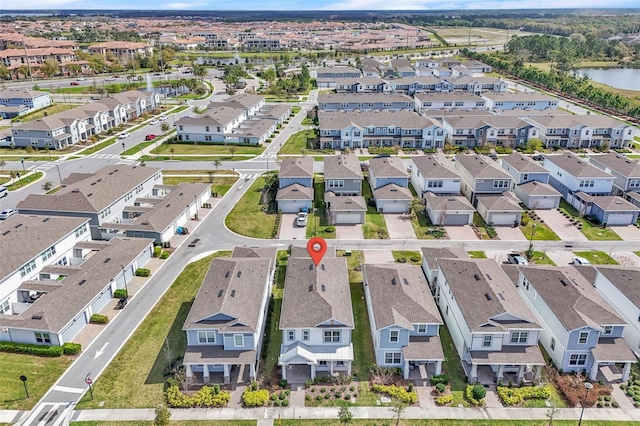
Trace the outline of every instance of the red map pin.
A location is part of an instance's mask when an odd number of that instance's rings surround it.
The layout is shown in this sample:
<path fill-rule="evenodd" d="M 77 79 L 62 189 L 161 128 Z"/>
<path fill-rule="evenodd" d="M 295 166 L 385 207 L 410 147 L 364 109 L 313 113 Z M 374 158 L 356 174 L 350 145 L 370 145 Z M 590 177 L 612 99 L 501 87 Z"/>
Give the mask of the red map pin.
<path fill-rule="evenodd" d="M 323 238 L 319 237 L 314 237 L 309 240 L 307 245 L 307 249 L 313 261 L 316 266 L 320 263 L 327 250 L 327 243 Z"/>

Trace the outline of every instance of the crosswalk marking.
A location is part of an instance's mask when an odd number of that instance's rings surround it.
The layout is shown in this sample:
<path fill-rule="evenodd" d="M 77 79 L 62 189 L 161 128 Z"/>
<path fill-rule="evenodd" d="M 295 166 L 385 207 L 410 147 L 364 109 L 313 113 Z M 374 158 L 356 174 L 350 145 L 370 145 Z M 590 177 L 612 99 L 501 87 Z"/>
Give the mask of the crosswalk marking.
<path fill-rule="evenodd" d="M 78 388 L 74 388 L 62 386 L 55 386 L 52 390 L 57 391 L 69 393 L 75 393 L 80 394 L 85 392 L 85 389 Z"/>

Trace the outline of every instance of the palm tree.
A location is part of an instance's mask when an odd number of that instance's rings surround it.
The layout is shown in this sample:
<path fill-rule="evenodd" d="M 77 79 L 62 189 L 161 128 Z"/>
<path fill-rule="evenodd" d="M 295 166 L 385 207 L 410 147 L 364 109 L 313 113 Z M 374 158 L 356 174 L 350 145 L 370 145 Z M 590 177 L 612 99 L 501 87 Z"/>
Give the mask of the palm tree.
<path fill-rule="evenodd" d="M 233 145 L 232 145 L 228 147 L 228 150 L 232 157 L 233 158 L 236 151 L 237 151 L 237 147 Z"/>
<path fill-rule="evenodd" d="M 216 169 L 216 171 L 218 171 L 220 166 L 222 162 L 218 159 L 217 159 L 213 161 L 213 164 Z"/>
<path fill-rule="evenodd" d="M 175 148 L 173 147 L 171 147 L 170 150 L 171 155 L 171 159 L 173 160 L 174 152 L 175 152 Z"/>

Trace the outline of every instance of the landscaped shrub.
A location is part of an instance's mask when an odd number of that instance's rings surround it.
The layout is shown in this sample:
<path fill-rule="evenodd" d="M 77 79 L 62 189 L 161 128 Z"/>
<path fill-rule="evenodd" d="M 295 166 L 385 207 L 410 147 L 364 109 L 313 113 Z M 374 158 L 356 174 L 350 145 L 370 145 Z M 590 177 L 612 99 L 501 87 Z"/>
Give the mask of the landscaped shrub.
<path fill-rule="evenodd" d="M 163 251 L 160 256 L 161 259 L 166 259 L 170 256 L 170 252 L 166 251 Z"/>
<path fill-rule="evenodd" d="M 417 402 L 418 398 L 416 392 L 409 392 L 403 388 L 393 385 L 381 385 L 375 384 L 371 387 L 373 391 L 386 394 L 392 397 L 396 398 L 405 403 L 409 404 L 413 404 Z"/>
<path fill-rule="evenodd" d="M 284 393 L 280 393 L 278 398 L 281 400 L 287 399 L 286 398 L 286 394 Z"/>
<path fill-rule="evenodd" d="M 150 275 L 150 270 L 146 268 L 137 268 L 135 274 L 136 276 L 143 277 L 149 277 Z"/>
<path fill-rule="evenodd" d="M 245 407 L 260 407 L 266 404 L 266 403 L 269 398 L 269 394 L 268 390 L 264 389 L 260 390 L 250 390 L 250 388 L 246 388 L 242 395 L 242 400 Z"/>
<path fill-rule="evenodd" d="M 284 379 L 280 379 L 278 382 L 278 386 L 282 388 L 283 388 L 287 387 L 288 383 L 288 381 Z"/>
<path fill-rule="evenodd" d="M 97 324 L 105 324 L 109 322 L 109 320 L 108 316 L 103 315 L 99 314 L 92 314 L 90 318 L 90 323 Z"/>
<path fill-rule="evenodd" d="M 282 402 L 281 400 L 277 399 L 278 400 L 274 401 L 274 406 L 279 406 L 277 407 L 281 406 Z"/>
<path fill-rule="evenodd" d="M 349 394 L 345 394 L 344 398 L 345 400 L 349 400 L 351 399 L 351 395 Z"/>
<path fill-rule="evenodd" d="M 285 406 L 289 406 L 289 400 L 285 399 L 286 400 L 282 400 L 281 405 L 287 407 Z"/>
<path fill-rule="evenodd" d="M 443 383 L 439 383 L 435 385 L 435 387 L 436 391 L 440 394 L 444 393 L 446 390 L 446 385 L 442 384 Z"/>
<path fill-rule="evenodd" d="M 153 257 L 159 257 L 161 255 L 162 249 L 160 246 L 155 246 L 153 252 Z"/>
<path fill-rule="evenodd" d="M 449 380 L 448 376 L 444 375 L 435 375 L 431 376 L 430 381 L 432 385 L 442 384 L 447 385 L 449 384 Z"/>
<path fill-rule="evenodd" d="M 486 396 L 486 391 L 482 385 L 467 385 L 465 392 L 465 398 L 473 405 L 479 406 L 484 405 L 484 396 Z M 483 396 L 480 399 L 475 397 L 481 395 Z M 482 391 L 479 389 L 482 388 Z"/>
<path fill-rule="evenodd" d="M 320 402 L 321 400 L 322 402 L 323 398 L 321 395 L 317 395 L 316 397 L 316 401 Z"/>
<path fill-rule="evenodd" d="M 62 345 L 64 355 L 76 355 L 80 353 L 81 351 L 81 344 L 77 343 L 67 342 Z"/>
<path fill-rule="evenodd" d="M 411 262 L 412 262 L 416 263 L 421 261 L 421 257 L 419 256 L 413 256 L 410 258 Z"/>
<path fill-rule="evenodd" d="M 0 342 L 0 352 L 22 353 L 43 356 L 58 357 L 64 354 L 64 350 L 62 346 L 53 346 L 43 345 L 27 344 L 7 342 Z"/>
<path fill-rule="evenodd" d="M 222 407 L 228 403 L 230 399 L 230 393 L 226 391 L 221 391 L 218 386 L 204 386 L 197 392 L 191 396 L 185 394 L 180 391 L 177 385 L 173 385 L 168 388 L 166 394 L 167 403 L 170 407 L 179 408 L 204 407 Z"/>
<path fill-rule="evenodd" d="M 278 394 L 274 393 L 272 393 L 270 397 L 271 400 L 274 401 L 278 399 Z"/>
<path fill-rule="evenodd" d="M 128 296 L 127 295 L 127 293 L 125 289 L 116 289 L 114 292 L 114 298 L 120 299 L 120 298 Z"/>
<path fill-rule="evenodd" d="M 551 393 L 551 388 L 548 386 L 538 386 L 536 387 L 523 387 L 519 388 L 497 387 L 497 392 L 503 403 L 508 406 L 517 405 L 521 403 L 526 399 L 546 399 L 550 397 Z"/>
<path fill-rule="evenodd" d="M 453 395 L 443 395 L 445 396 L 441 396 L 436 399 L 436 404 L 441 406 L 446 405 L 453 402 Z"/>
<path fill-rule="evenodd" d="M 324 396 L 324 399 L 328 399 L 327 400 L 331 398 L 331 394 L 330 393 L 326 393 Z"/>

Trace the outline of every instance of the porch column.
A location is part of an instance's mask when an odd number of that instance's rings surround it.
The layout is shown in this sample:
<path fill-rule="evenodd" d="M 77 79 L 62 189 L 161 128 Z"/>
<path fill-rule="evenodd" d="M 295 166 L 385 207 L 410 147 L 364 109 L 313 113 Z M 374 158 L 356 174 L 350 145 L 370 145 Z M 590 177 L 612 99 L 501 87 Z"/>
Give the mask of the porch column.
<path fill-rule="evenodd" d="M 286 372 L 287 366 L 286 364 L 284 365 L 281 366 L 282 375 L 281 373 L 282 377 L 283 380 L 287 380 L 286 376 Z"/>
<path fill-rule="evenodd" d="M 404 361 L 403 376 L 405 380 L 408 380 L 409 376 L 409 361 L 407 360 Z"/>
<path fill-rule="evenodd" d="M 311 364 L 311 380 L 315 380 L 316 376 L 316 366 L 315 364 Z"/>
<path fill-rule="evenodd" d="M 190 364 L 186 364 L 185 367 L 185 371 L 187 379 L 188 378 L 192 378 L 193 376 L 192 368 Z"/>
<path fill-rule="evenodd" d="M 595 381 L 597 376 L 599 365 L 599 363 L 598 362 L 594 360 L 590 373 L 589 378 L 593 381 L 594 379 Z"/>
<path fill-rule="evenodd" d="M 477 382 L 477 364 L 472 364 L 471 371 L 470 383 L 474 383 Z"/>
<path fill-rule="evenodd" d="M 350 361 L 348 361 L 347 364 L 348 373 L 346 374 L 351 375 L 352 373 L 352 362 Z"/>
<path fill-rule="evenodd" d="M 517 379 L 518 383 L 522 381 L 524 376 L 525 369 L 525 365 L 523 364 L 522 363 L 519 367 L 517 375 Z"/>
<path fill-rule="evenodd" d="M 630 362 L 626 362 L 623 368 L 622 377 L 622 381 L 626 381 L 629 379 L 631 364 Z"/>
<path fill-rule="evenodd" d="M 210 376 L 208 366 L 209 365 L 205 364 L 203 366 L 203 382 L 205 383 L 209 383 L 210 381 Z"/>
<path fill-rule="evenodd" d="M 504 364 L 500 364 L 498 369 L 497 376 L 497 380 L 498 382 L 503 381 L 504 377 Z"/>
<path fill-rule="evenodd" d="M 541 376 L 541 374 L 543 367 L 542 365 L 537 365 L 539 366 L 535 366 L 535 378 L 536 380 L 540 380 Z"/>
<path fill-rule="evenodd" d="M 442 367 L 443 361 L 437 360 L 439 361 L 436 361 L 435 371 L 435 375 L 441 375 L 442 371 Z"/>
<path fill-rule="evenodd" d="M 329 368 L 330 376 L 333 376 L 334 370 L 334 361 L 329 361 Z"/>
<path fill-rule="evenodd" d="M 253 363 L 251 363 L 250 366 L 250 379 L 251 381 L 255 380 L 256 376 L 255 364 Z"/>
<path fill-rule="evenodd" d="M 230 368 L 229 364 L 223 364 L 223 376 L 224 384 L 229 384 L 230 380 Z"/>

